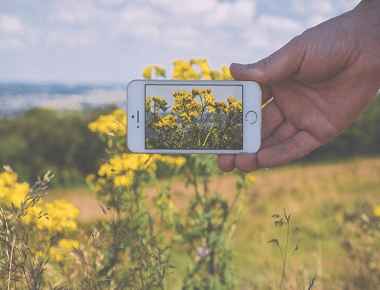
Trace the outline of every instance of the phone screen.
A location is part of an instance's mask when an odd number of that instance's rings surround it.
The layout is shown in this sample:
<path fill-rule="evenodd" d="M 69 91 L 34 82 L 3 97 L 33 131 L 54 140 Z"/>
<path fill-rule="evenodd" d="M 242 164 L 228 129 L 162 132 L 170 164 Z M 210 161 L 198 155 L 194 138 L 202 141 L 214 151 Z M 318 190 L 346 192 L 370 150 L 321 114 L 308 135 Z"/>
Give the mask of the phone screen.
<path fill-rule="evenodd" d="M 208 150 L 218 149 L 243 150 L 243 104 L 242 100 L 243 92 L 243 85 L 213 85 L 205 86 L 183 85 L 169 85 L 165 84 L 159 85 L 145 84 L 145 149 L 197 149 Z"/>

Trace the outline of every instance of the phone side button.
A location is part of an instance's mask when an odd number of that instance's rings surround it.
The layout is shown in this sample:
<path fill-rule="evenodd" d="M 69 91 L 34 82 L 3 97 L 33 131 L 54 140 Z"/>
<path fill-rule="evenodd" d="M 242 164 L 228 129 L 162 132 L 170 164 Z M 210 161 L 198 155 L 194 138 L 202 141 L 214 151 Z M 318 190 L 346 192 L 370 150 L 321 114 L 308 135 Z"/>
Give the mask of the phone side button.
<path fill-rule="evenodd" d="M 254 111 L 250 111 L 246 113 L 246 121 L 251 124 L 252 124 L 256 123 L 258 118 L 256 112 Z"/>

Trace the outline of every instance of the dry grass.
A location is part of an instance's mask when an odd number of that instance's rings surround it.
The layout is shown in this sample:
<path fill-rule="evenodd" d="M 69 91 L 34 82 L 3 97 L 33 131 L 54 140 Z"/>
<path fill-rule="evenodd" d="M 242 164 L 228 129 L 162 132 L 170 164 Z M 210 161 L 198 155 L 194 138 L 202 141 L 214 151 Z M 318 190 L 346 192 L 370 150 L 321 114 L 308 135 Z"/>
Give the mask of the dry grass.
<path fill-rule="evenodd" d="M 299 286 L 301 282 L 305 284 L 314 275 L 318 276 L 313 290 L 324 289 L 321 281 L 334 281 L 335 274 L 345 270 L 345 265 L 348 261 L 339 243 L 339 236 L 337 232 L 342 219 L 344 210 L 351 211 L 357 199 L 367 199 L 373 204 L 380 204 L 380 158 L 363 158 L 354 160 L 332 164 L 295 165 L 266 170 L 262 169 L 254 173 L 257 182 L 252 188 L 246 199 L 243 217 L 238 225 L 234 234 L 235 245 L 238 258 L 235 262 L 237 272 L 246 289 L 253 289 L 261 284 L 270 284 L 275 285 L 280 279 L 281 261 L 275 248 L 266 242 L 275 236 L 279 236 L 278 229 L 273 226 L 270 216 L 275 213 L 281 213 L 284 206 L 292 215 L 292 226 L 300 226 L 299 237 L 301 241 L 299 250 L 288 266 L 288 279 Z M 76 204 L 81 212 L 79 220 L 86 223 L 103 216 L 97 201 L 87 189 L 79 189 L 71 192 L 53 191 L 50 198 L 64 198 Z M 229 200 L 233 200 L 236 176 L 226 174 L 212 182 L 210 188 L 224 194 Z M 185 208 L 189 199 L 194 193 L 192 187 L 186 188 L 182 181 L 178 181 L 171 191 L 173 201 L 180 210 Z M 177 268 L 178 277 L 185 271 L 186 266 L 184 262 L 186 255 L 178 252 L 174 257 L 173 263 Z M 146 192 L 151 198 L 158 193 L 155 188 L 147 188 Z M 177 281 L 177 277 L 171 277 L 172 282 Z"/>

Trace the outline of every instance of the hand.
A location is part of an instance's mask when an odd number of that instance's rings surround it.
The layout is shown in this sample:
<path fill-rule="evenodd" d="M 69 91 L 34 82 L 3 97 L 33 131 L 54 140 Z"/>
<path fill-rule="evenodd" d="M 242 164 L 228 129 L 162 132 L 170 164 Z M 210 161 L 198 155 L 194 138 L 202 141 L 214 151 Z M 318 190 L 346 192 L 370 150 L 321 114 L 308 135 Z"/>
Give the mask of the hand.
<path fill-rule="evenodd" d="M 244 172 L 249 172 L 262 167 L 271 167 L 281 165 L 296 159 L 300 158 L 336 137 L 346 129 L 362 112 L 366 108 L 380 88 L 380 27 L 378 14 L 380 10 L 375 10 L 359 4 L 355 9 L 307 30 L 293 39 L 281 49 L 257 63 L 247 65 L 231 64 L 230 71 L 235 80 L 253 80 L 260 84 L 263 104 L 273 97 L 273 101 L 262 110 L 262 146 L 256 154 L 242 153 L 235 155 L 219 155 L 217 162 L 220 169 L 224 171 L 230 171 L 236 168 Z"/>

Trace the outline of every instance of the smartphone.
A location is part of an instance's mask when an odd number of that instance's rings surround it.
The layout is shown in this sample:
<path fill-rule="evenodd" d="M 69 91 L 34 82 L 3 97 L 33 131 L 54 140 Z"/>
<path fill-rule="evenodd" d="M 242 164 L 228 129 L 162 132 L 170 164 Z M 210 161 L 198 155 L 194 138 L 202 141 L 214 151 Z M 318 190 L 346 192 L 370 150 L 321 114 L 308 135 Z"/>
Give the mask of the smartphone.
<path fill-rule="evenodd" d="M 137 153 L 184 154 L 204 153 L 211 154 L 234 154 L 242 152 L 256 153 L 259 149 L 261 144 L 261 91 L 259 85 L 252 81 L 189 81 L 167 80 L 134 80 L 129 83 L 127 89 L 127 144 L 131 152 Z"/>

